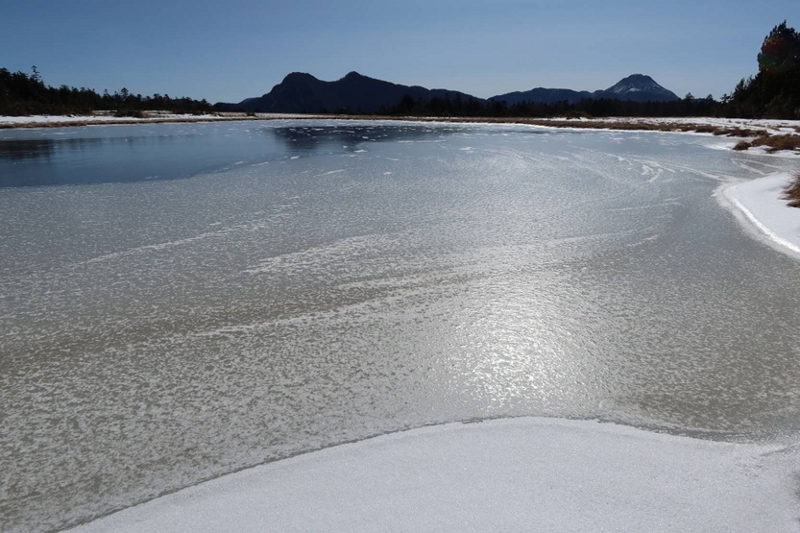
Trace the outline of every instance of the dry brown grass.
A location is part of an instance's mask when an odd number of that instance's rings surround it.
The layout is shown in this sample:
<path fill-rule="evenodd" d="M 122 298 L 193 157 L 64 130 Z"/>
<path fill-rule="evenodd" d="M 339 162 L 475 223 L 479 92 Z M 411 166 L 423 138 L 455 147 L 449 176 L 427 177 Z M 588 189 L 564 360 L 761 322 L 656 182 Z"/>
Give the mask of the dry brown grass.
<path fill-rule="evenodd" d="M 733 150 L 738 151 L 744 151 L 748 149 L 752 146 L 752 143 L 747 141 L 739 141 L 733 148 Z"/>
<path fill-rule="evenodd" d="M 782 198 L 788 201 L 788 205 L 792 207 L 800 208 L 800 172 L 798 172 L 792 181 L 787 187 L 784 191 Z"/>
<path fill-rule="evenodd" d="M 769 148 L 767 152 L 772 153 L 783 150 L 789 150 L 791 151 L 800 150 L 800 135 L 793 135 L 789 134 L 779 135 L 770 135 L 766 134 L 758 137 L 752 141 L 752 146 L 765 146 Z"/>
<path fill-rule="evenodd" d="M 723 135 L 733 137 L 754 137 L 758 135 L 763 134 L 763 130 L 759 131 L 745 128 L 734 127 L 732 128 L 716 128 L 716 131 L 714 131 L 714 135 Z"/>

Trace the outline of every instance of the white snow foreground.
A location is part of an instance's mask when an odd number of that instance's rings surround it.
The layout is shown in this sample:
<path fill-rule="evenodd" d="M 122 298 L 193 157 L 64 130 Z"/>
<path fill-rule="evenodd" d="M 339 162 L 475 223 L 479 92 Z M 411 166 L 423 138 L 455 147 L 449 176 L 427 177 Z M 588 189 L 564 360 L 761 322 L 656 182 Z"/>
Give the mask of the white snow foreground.
<path fill-rule="evenodd" d="M 748 225 L 755 228 L 773 244 L 783 251 L 800 258 L 800 209 L 788 206 L 786 200 L 781 199 L 784 190 L 792 178 L 787 174 L 777 174 L 745 182 L 726 186 L 722 190 L 721 201 L 725 204 L 736 209 L 741 214 Z"/>
<path fill-rule="evenodd" d="M 654 433 L 600 422 L 523 418 L 470 424 L 452 424 L 397 433 L 294 457 L 219 478 L 117 513 L 72 530 L 78 532 L 213 532 L 230 531 L 321 532 L 478 532 L 507 531 L 580 532 L 779 532 L 798 531 L 800 511 L 792 480 L 796 457 L 790 448 L 722 443 Z"/>

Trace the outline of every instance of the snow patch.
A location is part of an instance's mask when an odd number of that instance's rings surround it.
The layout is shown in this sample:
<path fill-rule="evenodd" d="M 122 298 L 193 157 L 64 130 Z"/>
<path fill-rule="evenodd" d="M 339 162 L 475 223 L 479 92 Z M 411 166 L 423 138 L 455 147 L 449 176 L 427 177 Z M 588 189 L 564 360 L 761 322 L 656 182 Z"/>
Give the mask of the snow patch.
<path fill-rule="evenodd" d="M 599 422 L 525 418 L 470 424 L 451 424 L 397 433 L 282 460 L 213 480 L 117 513 L 74 529 L 79 532 L 345 531 L 350 532 L 437 531 L 478 532 L 493 531 L 655 531 L 796 532 L 800 506 L 794 496 L 792 478 L 797 453 L 790 448 L 714 442 L 661 434 Z"/>
<path fill-rule="evenodd" d="M 32 124 L 74 126 L 82 125 L 88 122 L 95 123 L 129 123 L 163 121 L 177 122 L 190 121 L 215 121 L 252 118 L 243 113 L 219 113 L 198 115 L 153 111 L 144 111 L 145 117 L 117 117 L 112 114 L 82 115 L 41 115 L 19 116 L 0 116 L 0 125 L 10 126 L 26 124 Z M 282 113 L 259 113 L 255 117 L 266 119 L 285 119 L 308 118 L 314 115 Z"/>
<path fill-rule="evenodd" d="M 723 187 L 716 197 L 721 200 L 724 206 L 733 208 L 744 217 L 738 217 L 754 228 L 770 242 L 791 255 L 800 257 L 800 209 L 791 207 L 781 197 L 785 188 L 792 178 L 787 174 L 776 174 L 742 183 L 737 183 Z"/>

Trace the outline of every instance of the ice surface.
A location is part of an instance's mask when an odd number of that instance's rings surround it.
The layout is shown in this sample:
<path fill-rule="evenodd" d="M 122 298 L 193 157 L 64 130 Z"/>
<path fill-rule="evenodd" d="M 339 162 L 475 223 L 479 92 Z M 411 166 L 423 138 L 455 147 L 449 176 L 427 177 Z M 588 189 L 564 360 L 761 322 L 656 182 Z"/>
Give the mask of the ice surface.
<path fill-rule="evenodd" d="M 393 531 L 545 531 L 772 532 L 797 531 L 798 503 L 794 497 L 791 479 L 782 466 L 793 458 L 791 449 L 714 442 L 659 434 L 598 422 L 524 418 L 469 424 L 450 424 L 388 435 L 279 461 L 210 481 L 123 511 L 73 530 L 80 533 L 99 532 L 339 531 L 356 532 Z"/>
<path fill-rule="evenodd" d="M 105 174 L 90 163 L 105 150 L 131 152 L 131 161 L 180 159 L 171 175 L 193 175 L 187 179 L 164 179 L 164 170 L 144 169 L 159 180 L 44 187 L 8 187 L 0 190 L 0 270 L 3 274 L 0 343 L 4 372 L 0 373 L 0 530 L 53 531 L 245 468 L 393 431 L 464 420 L 524 416 L 593 419 L 770 443 L 774 435 L 800 434 L 796 322 L 800 299 L 797 264 L 748 237 L 710 195 L 719 183 L 794 172 L 794 161 L 704 148 L 710 137 L 668 134 L 539 132 L 525 126 L 446 126 L 323 122 L 266 124 L 251 140 L 249 123 L 72 128 L 74 138 L 125 138 L 137 128 L 154 140 L 159 132 L 180 133 L 155 142 L 53 143 L 57 159 L 44 149 L 34 159 L 6 158 L 8 173 L 44 165 L 53 172 L 75 163 L 82 172 Z M 194 174 L 198 159 L 218 151 L 220 172 Z M 36 141 L 64 132 L 18 130 L 3 135 Z M 571 456 L 550 450 L 565 470 L 585 468 Z M 348 530 L 340 521 L 362 510 L 345 507 L 329 529 Z M 353 154 L 363 131 L 372 139 L 365 154 Z M 269 161 L 269 165 L 231 165 L 238 160 Z M 473 479 L 490 478 L 475 469 Z"/>

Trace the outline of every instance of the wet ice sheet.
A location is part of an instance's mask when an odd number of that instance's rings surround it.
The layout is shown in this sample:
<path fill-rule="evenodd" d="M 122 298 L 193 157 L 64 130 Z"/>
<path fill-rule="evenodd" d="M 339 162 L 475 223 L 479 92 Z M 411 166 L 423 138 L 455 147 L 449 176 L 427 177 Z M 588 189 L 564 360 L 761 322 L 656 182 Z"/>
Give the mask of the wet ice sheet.
<path fill-rule="evenodd" d="M 71 531 L 75 533 L 125 532 L 312 531 L 385 532 L 415 531 L 468 532 L 533 530 L 555 532 L 593 531 L 722 532 L 796 532 L 800 506 L 793 495 L 795 481 L 785 467 L 796 462 L 796 452 L 790 448 L 718 443 L 653 433 L 609 424 L 530 418 L 428 428 L 390 435 L 280 461 L 211 481 L 118 513 Z"/>
<path fill-rule="evenodd" d="M 0 189 L 0 471 L 0 522 L 11 531 L 52 530 L 252 465 L 397 430 L 462 420 L 529 415 L 604 419 L 727 440 L 771 441 L 773 437 L 797 432 L 800 419 L 800 371 L 795 331 L 800 307 L 800 264 L 748 237 L 711 196 L 720 182 L 769 174 L 785 162 L 703 148 L 706 139 L 689 135 L 546 131 L 498 126 L 446 126 L 321 121 L 248 132 L 244 125 L 141 126 L 142 143 L 82 141 L 75 131 L 36 131 L 54 151 L 7 152 L 9 168 L 38 165 L 84 176 L 89 185 Z M 139 162 L 172 153 L 177 175 L 208 156 L 228 169 L 181 179 L 114 182 L 95 158 L 107 148 Z M 63 152 L 57 134 L 74 135 Z"/>

